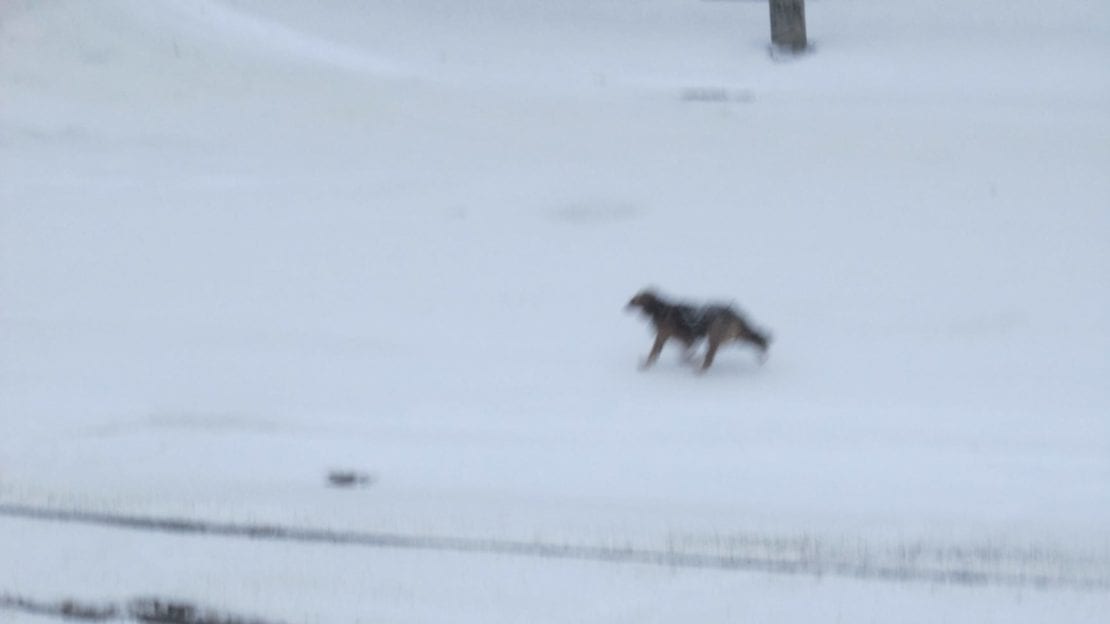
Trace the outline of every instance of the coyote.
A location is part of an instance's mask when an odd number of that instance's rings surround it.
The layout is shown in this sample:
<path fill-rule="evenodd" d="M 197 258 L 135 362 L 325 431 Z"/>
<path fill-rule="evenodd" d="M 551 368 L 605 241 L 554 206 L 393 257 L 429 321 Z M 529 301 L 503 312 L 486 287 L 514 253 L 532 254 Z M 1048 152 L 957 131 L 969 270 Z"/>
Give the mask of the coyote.
<path fill-rule="evenodd" d="M 656 332 L 654 344 L 642 367 L 650 367 L 658 357 L 668 339 L 674 338 L 683 343 L 687 357 L 691 356 L 695 344 L 703 338 L 707 340 L 708 348 L 701 366 L 703 371 L 712 364 L 718 348 L 729 341 L 748 342 L 760 350 L 760 361 L 765 360 L 771 337 L 766 332 L 755 328 L 738 312 L 729 305 L 716 304 L 696 305 L 668 301 L 651 290 L 642 290 L 627 303 L 626 309 L 638 308 L 651 320 Z"/>

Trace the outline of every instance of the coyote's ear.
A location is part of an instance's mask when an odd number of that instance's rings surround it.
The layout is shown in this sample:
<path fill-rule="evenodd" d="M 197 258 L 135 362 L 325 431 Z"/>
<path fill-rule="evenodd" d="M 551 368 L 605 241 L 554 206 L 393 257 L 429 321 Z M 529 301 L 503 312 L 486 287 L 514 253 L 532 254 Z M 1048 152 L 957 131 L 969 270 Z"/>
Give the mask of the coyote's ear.
<path fill-rule="evenodd" d="M 631 298 L 625 307 L 645 306 L 658 299 L 653 290 L 649 289 L 643 289 Z"/>

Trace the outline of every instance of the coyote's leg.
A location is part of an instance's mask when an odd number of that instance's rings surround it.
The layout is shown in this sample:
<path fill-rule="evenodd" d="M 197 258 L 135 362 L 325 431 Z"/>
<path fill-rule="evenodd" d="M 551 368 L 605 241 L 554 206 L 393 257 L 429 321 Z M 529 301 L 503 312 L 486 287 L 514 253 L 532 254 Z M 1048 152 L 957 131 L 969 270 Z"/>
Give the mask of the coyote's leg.
<path fill-rule="evenodd" d="M 666 342 L 670 336 L 668 332 L 663 331 L 659 331 L 657 335 L 650 353 L 642 364 L 642 368 L 648 368 L 654 363 L 660 354 Z"/>

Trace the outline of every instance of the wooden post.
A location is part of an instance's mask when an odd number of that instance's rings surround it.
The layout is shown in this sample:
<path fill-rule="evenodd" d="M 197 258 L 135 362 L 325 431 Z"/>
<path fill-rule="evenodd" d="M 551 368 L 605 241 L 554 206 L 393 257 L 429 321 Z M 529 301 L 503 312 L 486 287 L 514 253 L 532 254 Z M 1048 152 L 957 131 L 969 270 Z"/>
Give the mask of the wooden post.
<path fill-rule="evenodd" d="M 796 52 L 804 51 L 807 45 L 804 4 L 804 0 L 769 0 L 772 47 L 777 51 Z"/>

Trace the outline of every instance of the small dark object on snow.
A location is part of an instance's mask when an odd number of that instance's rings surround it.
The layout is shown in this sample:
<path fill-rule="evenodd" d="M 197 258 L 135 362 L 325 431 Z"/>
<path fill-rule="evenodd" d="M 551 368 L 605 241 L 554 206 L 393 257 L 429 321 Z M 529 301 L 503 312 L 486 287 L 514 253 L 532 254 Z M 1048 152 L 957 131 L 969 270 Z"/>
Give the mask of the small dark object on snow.
<path fill-rule="evenodd" d="M 145 624 L 274 624 L 269 621 L 261 619 L 221 613 L 212 610 L 204 609 L 186 602 L 165 600 L 153 598 L 145 598 L 132 601 L 127 609 L 132 618 Z"/>
<path fill-rule="evenodd" d="M 72 619 L 95 621 L 107 620 L 116 617 L 117 611 L 114 606 L 98 606 L 78 603 L 70 600 L 66 600 L 61 605 L 59 613 L 64 617 Z"/>
<path fill-rule="evenodd" d="M 198 621 L 198 610 L 192 605 L 184 603 L 164 601 L 153 599 L 135 600 L 131 605 L 130 610 L 132 616 L 142 622 L 176 624 L 190 624 Z"/>
<path fill-rule="evenodd" d="M 747 103 L 754 101 L 754 94 L 747 90 L 737 90 L 715 87 L 692 87 L 681 90 L 680 99 L 685 102 L 710 103 Z"/>
<path fill-rule="evenodd" d="M 342 471 L 337 470 L 328 472 L 328 483 L 334 487 L 365 487 L 371 485 L 374 480 L 373 476 L 368 474 L 354 471 Z"/>
<path fill-rule="evenodd" d="M 135 619 L 146 624 L 243 624 L 261 622 L 256 620 L 249 620 L 234 616 L 225 616 L 212 611 L 207 611 L 187 602 L 167 600 L 152 598 L 145 598 L 132 601 L 129 606 L 129 614 Z"/>
<path fill-rule="evenodd" d="M 59 602 L 40 602 L 14 595 L 0 593 L 0 611 L 9 609 L 22 611 L 29 614 L 47 617 L 59 617 L 72 620 L 93 621 L 114 621 L 118 619 L 119 613 L 115 605 L 97 605 L 89 603 L 81 603 L 71 600 L 66 600 Z"/>

